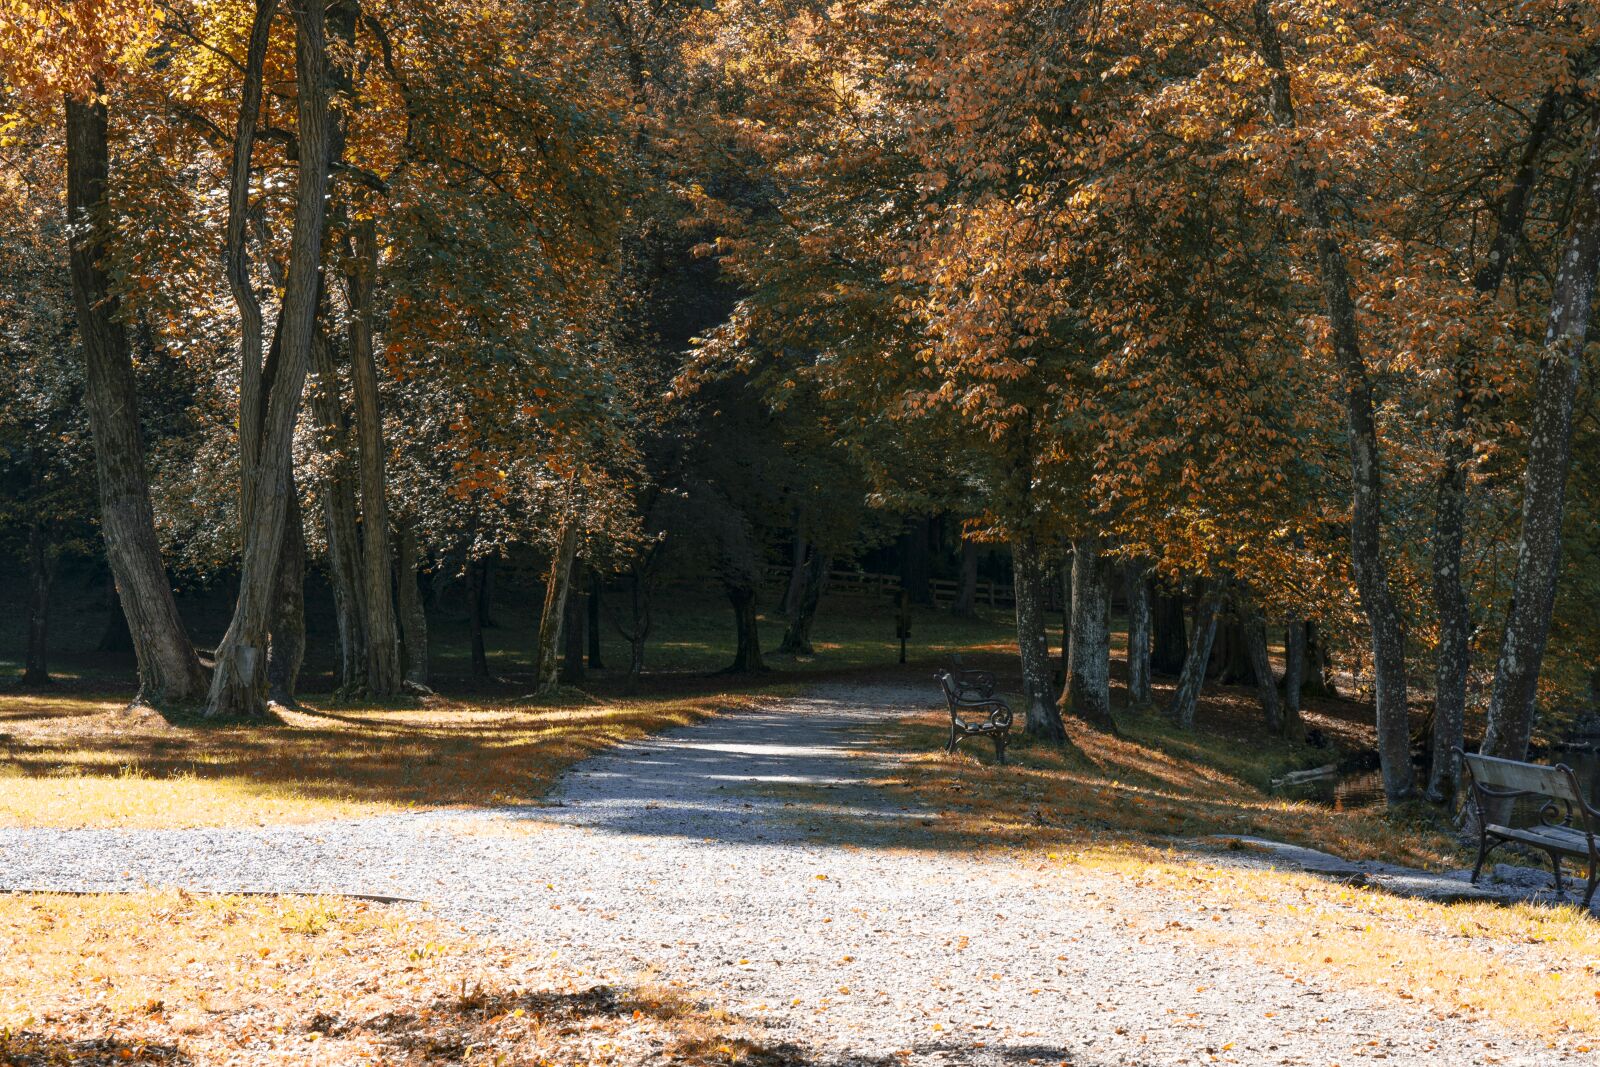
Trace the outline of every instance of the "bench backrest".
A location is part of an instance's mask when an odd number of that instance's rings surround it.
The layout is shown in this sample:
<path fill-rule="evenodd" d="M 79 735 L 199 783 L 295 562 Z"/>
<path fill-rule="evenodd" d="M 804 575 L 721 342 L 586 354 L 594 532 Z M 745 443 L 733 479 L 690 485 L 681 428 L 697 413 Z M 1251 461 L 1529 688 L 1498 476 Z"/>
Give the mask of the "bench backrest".
<path fill-rule="evenodd" d="M 952 715 L 956 713 L 955 709 L 959 700 L 960 692 L 954 677 L 948 670 L 940 670 L 937 676 L 938 677 Z"/>
<path fill-rule="evenodd" d="M 1490 795 L 1533 794 L 1551 798 L 1571 804 L 1576 812 L 1587 808 L 1574 772 L 1566 765 L 1546 766 L 1463 752 L 1462 758 L 1474 784 Z"/>

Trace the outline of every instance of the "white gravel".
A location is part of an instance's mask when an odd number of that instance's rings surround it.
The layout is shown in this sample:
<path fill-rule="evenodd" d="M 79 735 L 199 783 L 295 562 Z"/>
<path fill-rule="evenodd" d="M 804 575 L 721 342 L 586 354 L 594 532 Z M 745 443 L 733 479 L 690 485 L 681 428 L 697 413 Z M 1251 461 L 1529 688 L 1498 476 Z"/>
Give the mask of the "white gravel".
<path fill-rule="evenodd" d="M 926 812 L 906 811 L 864 783 L 884 762 L 860 727 L 923 700 L 922 693 L 827 689 L 764 711 L 731 714 L 611 751 L 574 769 L 546 807 L 407 814 L 291 827 L 172 830 L 0 830 L 0 888 L 122 890 L 148 884 L 198 889 L 356 892 L 426 899 L 434 914 L 479 932 L 527 942 L 600 980 L 626 982 L 645 976 L 681 982 L 834 1063 L 1155 1065 L 1207 1063 L 1347 1065 L 1379 1058 L 1401 1063 L 1537 1065 L 1590 1060 L 1510 1036 L 1496 1027 L 1285 976 L 1237 956 L 1162 935 L 1149 904 L 1107 874 L 1084 870 L 1045 872 L 933 850 L 889 847 L 896 832 L 914 842 Z"/>

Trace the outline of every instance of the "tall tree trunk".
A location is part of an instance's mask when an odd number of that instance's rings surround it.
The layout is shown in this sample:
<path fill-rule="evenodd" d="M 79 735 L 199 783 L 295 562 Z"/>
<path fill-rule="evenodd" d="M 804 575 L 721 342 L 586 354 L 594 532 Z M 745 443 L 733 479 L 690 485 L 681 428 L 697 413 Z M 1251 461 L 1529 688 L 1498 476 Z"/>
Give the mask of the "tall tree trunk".
<path fill-rule="evenodd" d="M 299 168 L 285 294 L 278 327 L 281 347 L 279 363 L 262 365 L 264 406 L 256 464 L 243 470 L 248 506 L 241 515 L 242 553 L 239 593 L 232 620 L 220 646 L 206 710 L 208 718 L 253 718 L 265 712 L 267 634 L 292 485 L 291 473 L 293 433 L 315 333 L 330 158 L 329 72 L 323 0 L 304 0 L 295 8 Z M 240 422 L 241 440 L 256 430 L 244 420 Z"/>
<path fill-rule="evenodd" d="M 1307 671 L 1304 691 L 1309 691 L 1312 695 L 1320 697 L 1335 697 L 1339 695 L 1334 671 L 1326 644 L 1316 623 L 1308 620 L 1305 625 Z"/>
<path fill-rule="evenodd" d="M 1232 612 L 1225 611 L 1219 619 L 1219 629 L 1212 659 L 1213 675 L 1224 684 L 1247 686 L 1259 685 L 1259 678 L 1252 658 L 1247 620 Z"/>
<path fill-rule="evenodd" d="M 804 569 L 808 554 L 808 544 L 801 524 L 798 509 L 795 514 L 795 528 L 791 544 L 791 565 L 789 578 L 780 610 L 786 614 L 791 613 L 798 599 L 804 580 Z"/>
<path fill-rule="evenodd" d="M 598 569 L 591 568 L 589 572 L 589 590 L 586 616 L 587 630 L 587 666 L 591 669 L 603 669 L 601 635 L 601 617 L 603 590 L 603 583 Z"/>
<path fill-rule="evenodd" d="M 1296 615 L 1291 615 L 1285 622 L 1285 668 L 1283 688 L 1283 710 L 1286 735 L 1294 739 L 1302 738 L 1305 732 L 1302 710 L 1302 700 L 1307 661 L 1307 624 Z"/>
<path fill-rule="evenodd" d="M 1115 730 L 1110 708 L 1109 591 L 1105 577 L 1105 564 L 1097 537 L 1088 536 L 1075 539 L 1072 563 L 1071 616 L 1067 678 L 1062 698 L 1063 708 L 1091 723 Z"/>
<path fill-rule="evenodd" d="M 1188 645 L 1187 629 L 1183 596 L 1158 589 L 1154 596 L 1154 627 L 1151 663 L 1153 671 L 1168 676 L 1178 675 L 1184 667 Z"/>
<path fill-rule="evenodd" d="M 304 657 L 306 640 L 304 606 L 304 590 L 306 551 L 302 516 L 297 492 L 291 496 L 275 590 L 270 633 L 267 675 L 269 700 L 287 707 L 297 707 L 297 684 Z"/>
<path fill-rule="evenodd" d="M 29 596 L 27 645 L 22 685 L 29 687 L 41 687 L 51 684 L 48 666 L 48 625 L 52 591 L 56 574 L 58 555 L 57 549 L 39 523 L 29 527 L 27 542 Z"/>
<path fill-rule="evenodd" d="M 1287 733 L 1286 720 L 1280 703 L 1276 677 L 1270 663 L 1265 620 L 1258 608 L 1252 603 L 1246 603 L 1241 600 L 1238 610 L 1243 617 L 1242 627 L 1246 652 L 1266 724 L 1270 730 L 1281 735 Z"/>
<path fill-rule="evenodd" d="M 761 650 L 756 607 L 756 590 L 750 585 L 724 583 L 726 592 L 734 612 L 737 642 L 734 662 L 727 668 L 725 673 L 754 673 L 766 670 Z"/>
<path fill-rule="evenodd" d="M 1550 627 L 1561 564 L 1561 539 L 1566 485 L 1571 459 L 1573 406 L 1589 324 L 1600 257 L 1600 135 L 1592 134 L 1576 190 L 1576 202 L 1552 295 L 1544 346 L 1538 365 L 1525 479 L 1521 534 L 1517 548 L 1517 572 L 1489 703 L 1483 753 L 1516 760 L 1525 759 L 1534 724 L 1538 681 Z"/>
<path fill-rule="evenodd" d="M 346 259 L 353 266 L 346 272 L 350 309 L 349 341 L 362 513 L 362 556 L 368 666 L 368 692 L 379 699 L 399 693 L 402 683 L 399 634 L 394 606 L 392 565 L 386 492 L 386 452 L 373 345 L 375 310 L 374 295 L 377 267 L 377 238 L 371 220 L 356 223 Z"/>
<path fill-rule="evenodd" d="M 784 636 L 778 649 L 778 653 L 796 655 L 812 655 L 814 650 L 810 638 L 813 623 L 825 585 L 831 557 L 818 546 L 814 545 L 800 573 L 801 583 L 790 608 Z"/>
<path fill-rule="evenodd" d="M 1324 304 L 1331 328 L 1331 339 L 1344 387 L 1353 494 L 1351 529 L 1351 555 L 1356 584 L 1369 621 L 1374 670 L 1378 748 L 1386 798 L 1391 805 L 1412 796 L 1416 784 L 1410 757 L 1404 619 L 1392 587 L 1382 536 L 1382 483 L 1372 383 L 1361 346 L 1358 319 L 1344 252 L 1334 229 L 1326 186 L 1316 169 L 1298 160 L 1292 167 L 1303 218 L 1315 245 Z M 1269 0 L 1253 0 L 1253 13 L 1263 61 L 1270 72 L 1270 105 L 1276 123 L 1290 134 L 1298 130 L 1291 85 Z"/>
<path fill-rule="evenodd" d="M 540 621 L 538 639 L 538 679 L 536 693 L 541 696 L 552 696 L 559 692 L 562 623 L 564 619 L 579 531 L 576 516 L 569 513 L 563 522 L 552 557 Z"/>
<path fill-rule="evenodd" d="M 1065 740 L 1065 729 L 1051 691 L 1051 668 L 1045 617 L 1045 568 L 1033 535 L 1025 534 L 1012 539 L 1013 581 L 1025 709 L 1025 732 L 1032 737 L 1058 744 Z"/>
<path fill-rule="evenodd" d="M 419 591 L 419 556 L 415 519 L 408 517 L 398 522 L 397 605 L 404 661 L 404 680 L 411 688 L 426 690 L 429 682 L 428 631 L 426 614 Z"/>
<path fill-rule="evenodd" d="M 912 519 L 902 536 L 902 587 L 909 595 L 912 603 L 925 606 L 933 603 L 931 580 L 931 542 L 932 522 L 931 517 L 923 515 Z"/>
<path fill-rule="evenodd" d="M 1128 608 L 1127 655 L 1128 687 L 1128 702 L 1131 707 L 1148 706 L 1153 701 L 1151 638 L 1151 585 L 1148 567 L 1135 563 L 1126 568 L 1126 593 Z"/>
<path fill-rule="evenodd" d="M 978 574 L 978 544 L 970 538 L 963 537 L 961 544 L 961 560 L 960 583 L 956 598 L 952 606 L 952 614 L 961 618 L 972 618 L 976 616 L 976 598 Z"/>
<path fill-rule="evenodd" d="M 177 608 L 161 556 L 150 499 L 131 350 L 103 262 L 105 255 L 105 207 L 110 170 L 105 103 L 66 99 L 67 212 L 73 226 L 69 257 L 72 289 L 84 355 L 88 419 L 94 448 L 102 535 L 137 657 L 141 699 L 164 705 L 190 703 L 205 694 L 206 678 Z"/>
<path fill-rule="evenodd" d="M 631 616 L 631 628 L 624 634 L 630 645 L 630 661 L 627 688 L 630 693 L 636 691 L 644 667 L 646 643 L 651 627 L 650 585 L 636 566 L 630 573 L 629 592 L 629 604 Z"/>
<path fill-rule="evenodd" d="M 1193 729 L 1198 702 L 1203 686 L 1217 625 L 1217 618 L 1223 595 L 1224 585 L 1221 581 L 1210 581 L 1197 601 L 1186 654 L 1177 687 L 1168 710 L 1169 715 L 1182 729 Z"/>
<path fill-rule="evenodd" d="M 1436 654 L 1432 754 L 1427 792 L 1430 799 L 1444 803 L 1455 795 L 1460 769 L 1456 750 L 1464 745 L 1464 716 L 1469 671 L 1472 621 L 1462 573 L 1468 467 L 1473 453 L 1469 436 L 1471 397 L 1477 383 L 1471 346 L 1463 343 L 1457 351 L 1450 421 L 1436 493 L 1435 522 L 1431 540 L 1433 593 L 1440 634 Z M 1535 113 L 1514 180 L 1498 205 L 1495 235 L 1484 264 L 1474 277 L 1476 291 L 1491 298 L 1499 292 L 1508 265 L 1520 242 L 1529 200 L 1539 175 L 1543 154 L 1561 104 L 1561 96 L 1550 90 Z"/>
<path fill-rule="evenodd" d="M 337 364 L 331 339 L 320 327 L 313 340 L 312 359 L 316 380 L 312 393 L 312 410 L 321 431 L 319 438 L 327 459 L 321 492 L 328 552 L 329 577 L 333 592 L 340 649 L 339 692 L 348 698 L 365 694 L 367 687 L 367 614 L 356 500 L 356 481 L 351 457 L 352 449 L 340 394 Z"/>
<path fill-rule="evenodd" d="M 563 660 L 560 671 L 560 679 L 563 684 L 581 684 L 585 679 L 584 648 L 586 637 L 586 601 L 584 596 L 576 592 L 570 592 L 567 598 L 564 610 L 563 629 Z"/>
<path fill-rule="evenodd" d="M 470 640 L 471 674 L 475 677 L 485 677 L 489 676 L 483 632 L 483 620 L 487 613 L 483 602 L 487 597 L 489 590 L 487 579 L 488 563 L 486 559 L 469 559 L 467 564 L 468 614 Z"/>

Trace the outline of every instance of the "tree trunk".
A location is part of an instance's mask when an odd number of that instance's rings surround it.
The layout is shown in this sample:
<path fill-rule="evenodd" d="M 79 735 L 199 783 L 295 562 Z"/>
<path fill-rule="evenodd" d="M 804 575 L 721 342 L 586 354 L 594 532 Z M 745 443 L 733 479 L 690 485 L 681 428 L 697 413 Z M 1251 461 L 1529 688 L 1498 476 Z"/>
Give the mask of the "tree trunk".
<path fill-rule="evenodd" d="M 426 614 L 419 591 L 419 555 L 414 518 L 406 518 L 398 523 L 397 603 L 404 661 L 404 680 L 410 687 L 426 690 L 429 682 L 428 631 Z"/>
<path fill-rule="evenodd" d="M 1286 735 L 1296 740 L 1303 738 L 1305 731 L 1302 713 L 1302 700 L 1307 658 L 1307 624 L 1297 616 L 1291 615 L 1285 622 L 1285 670 L 1283 688 L 1283 711 Z"/>
<path fill-rule="evenodd" d="M 1148 568 L 1141 564 L 1130 564 L 1126 572 L 1126 594 L 1128 607 L 1127 656 L 1128 688 L 1127 693 L 1129 707 L 1145 707 L 1153 701 L 1151 639 L 1151 588 Z"/>
<path fill-rule="evenodd" d="M 1307 669 L 1305 688 L 1316 697 L 1339 697 L 1334 671 L 1326 645 L 1315 622 L 1307 621 L 1305 625 Z"/>
<path fill-rule="evenodd" d="M 206 711 L 207 718 L 253 718 L 265 713 L 267 634 L 292 485 L 291 471 L 293 435 L 316 326 L 330 156 L 329 75 L 323 0 L 305 0 L 295 8 L 299 167 L 284 300 L 279 320 L 280 362 L 262 367 L 265 404 L 255 465 L 242 468 L 248 506 L 241 512 L 242 555 L 238 595 L 232 620 L 219 648 Z M 258 429 L 241 419 L 241 441 Z M 242 459 L 251 452 L 241 445 Z"/>
<path fill-rule="evenodd" d="M 636 691 L 644 666 L 646 641 L 651 627 L 650 589 L 648 583 L 636 567 L 630 575 L 630 608 L 632 617 L 631 628 L 625 635 L 630 642 L 630 660 L 628 682 L 628 692 Z"/>
<path fill-rule="evenodd" d="M 1430 799 L 1440 803 L 1454 798 L 1460 771 L 1456 750 L 1464 746 L 1464 715 L 1470 663 L 1471 615 L 1461 571 L 1467 492 L 1467 475 L 1473 452 L 1469 438 L 1472 393 L 1477 384 L 1470 347 L 1464 343 L 1457 352 L 1450 423 L 1436 495 L 1435 522 L 1431 539 L 1433 592 L 1440 633 L 1436 652 L 1432 755 L 1427 791 Z M 1479 293 L 1492 298 L 1500 289 L 1507 267 L 1521 239 L 1527 206 L 1539 174 L 1543 153 L 1561 106 L 1561 96 L 1552 90 L 1545 96 L 1532 121 L 1514 180 L 1498 205 L 1495 237 L 1473 284 Z"/>
<path fill-rule="evenodd" d="M 791 545 L 791 569 L 781 608 L 785 614 L 791 614 L 798 600 L 804 581 L 804 572 L 808 546 L 797 511 L 795 518 L 796 526 Z"/>
<path fill-rule="evenodd" d="M 165 706 L 198 700 L 206 690 L 205 674 L 179 614 L 163 564 L 150 501 L 131 352 L 108 276 L 103 268 L 106 200 L 109 171 L 106 106 L 102 103 L 66 99 L 67 214 L 74 227 L 69 256 L 72 287 L 85 363 L 86 398 L 99 494 L 101 531 L 139 665 L 140 699 Z"/>
<path fill-rule="evenodd" d="M 399 634 L 394 605 L 392 564 L 386 491 L 386 452 L 373 345 L 375 311 L 374 296 L 377 268 L 377 236 L 370 220 L 356 223 L 346 259 L 352 265 L 346 274 L 351 312 L 349 334 L 352 389 L 354 398 L 362 517 L 362 556 L 368 666 L 368 693 L 382 699 L 399 693 L 402 681 Z"/>
<path fill-rule="evenodd" d="M 119 654 L 134 652 L 134 647 L 128 623 L 113 578 L 108 587 L 107 596 L 107 618 L 95 651 L 102 653 Z"/>
<path fill-rule="evenodd" d="M 1275 733 L 1282 735 L 1287 733 L 1286 719 L 1280 703 L 1276 677 L 1271 668 L 1265 619 L 1255 605 L 1240 603 L 1239 611 L 1244 617 L 1242 627 L 1247 656 L 1267 727 Z"/>
<path fill-rule="evenodd" d="M 725 673 L 754 673 L 766 670 L 760 646 L 755 588 L 744 585 L 724 585 L 734 612 L 737 635 L 737 644 L 734 662 L 726 669 Z"/>
<path fill-rule="evenodd" d="M 1534 724 L 1538 681 L 1548 637 L 1561 565 L 1561 539 L 1566 485 L 1571 459 L 1573 410 L 1600 262 L 1600 134 L 1592 135 L 1576 191 L 1576 207 L 1570 223 L 1552 295 L 1544 347 L 1539 360 L 1525 478 L 1521 534 L 1517 547 L 1517 570 L 1488 709 L 1482 753 L 1517 760 L 1525 759 Z"/>
<path fill-rule="evenodd" d="M 467 566 L 468 601 L 467 608 L 468 612 L 471 656 L 471 675 L 482 678 L 489 676 L 483 633 L 483 620 L 487 613 L 483 604 L 488 594 L 488 561 L 482 558 L 469 560 Z"/>
<path fill-rule="evenodd" d="M 908 594 L 913 604 L 927 606 L 933 603 L 931 580 L 931 533 L 932 521 L 929 516 L 923 515 L 911 520 L 909 526 L 902 535 L 902 587 Z"/>
<path fill-rule="evenodd" d="M 589 574 L 590 584 L 586 617 L 587 627 L 587 666 L 591 669 L 603 669 L 601 637 L 601 618 L 603 587 L 601 576 L 598 570 L 591 568 Z"/>
<path fill-rule="evenodd" d="M 976 598 L 978 574 L 978 544 L 970 538 L 963 538 L 961 546 L 961 561 L 960 584 L 957 596 L 952 607 L 952 613 L 959 618 L 972 618 L 976 616 Z"/>
<path fill-rule="evenodd" d="M 1217 626 L 1217 618 L 1222 599 L 1223 582 L 1213 580 L 1206 587 L 1196 604 L 1186 655 L 1168 714 L 1183 729 L 1192 729 Z"/>
<path fill-rule="evenodd" d="M 579 533 L 576 516 L 569 514 L 564 520 L 551 561 L 538 635 L 538 679 L 536 693 L 540 696 L 553 696 L 559 692 L 560 672 L 561 630 L 571 583 L 571 576 Z"/>
<path fill-rule="evenodd" d="M 356 480 L 352 468 L 349 432 L 340 397 L 337 364 L 330 338 L 319 328 L 313 340 L 312 359 L 316 380 L 312 393 L 312 411 L 321 429 L 320 440 L 327 459 L 321 493 L 328 550 L 328 566 L 340 645 L 339 692 L 348 698 L 366 693 L 368 660 L 366 632 L 367 616 L 356 499 Z"/>
<path fill-rule="evenodd" d="M 586 616 L 586 598 L 574 590 L 567 596 L 564 608 L 562 662 L 559 674 L 562 684 L 578 685 L 585 681 L 585 669 L 584 656 L 587 633 Z"/>
<path fill-rule="evenodd" d="M 1352 482 L 1351 558 L 1357 587 L 1369 621 L 1374 669 L 1378 747 L 1386 797 L 1391 805 L 1410 797 L 1416 788 L 1410 757 L 1404 619 L 1393 590 L 1384 553 L 1382 531 L 1383 501 L 1373 387 L 1360 343 L 1358 318 L 1345 257 L 1333 225 L 1326 184 L 1314 168 L 1298 160 L 1292 167 L 1303 219 L 1315 246 L 1324 304 L 1330 323 L 1332 345 L 1343 381 Z M 1270 104 L 1276 124 L 1291 134 L 1298 131 L 1291 86 L 1269 0 L 1254 0 L 1253 13 L 1264 63 L 1270 72 Z"/>
<path fill-rule="evenodd" d="M 1051 668 L 1045 619 L 1045 567 L 1040 559 L 1036 541 L 1031 534 L 1015 537 L 1012 542 L 1013 579 L 1019 649 L 1023 679 L 1023 693 L 1025 708 L 1025 732 L 1030 736 L 1056 744 L 1065 741 L 1065 729 L 1051 691 Z"/>
<path fill-rule="evenodd" d="M 1222 684 L 1253 686 L 1257 684 L 1257 678 L 1252 661 L 1245 621 L 1234 612 L 1224 608 L 1219 615 L 1217 632 L 1206 677 Z"/>
<path fill-rule="evenodd" d="M 1177 676 L 1184 667 L 1188 644 L 1187 630 L 1183 596 L 1157 590 L 1154 596 L 1153 624 L 1154 628 L 1151 661 L 1152 670 L 1166 676 Z"/>
<path fill-rule="evenodd" d="M 1109 591 L 1105 577 L 1105 566 L 1097 537 L 1076 538 L 1073 551 L 1070 637 L 1066 687 L 1062 695 L 1063 708 L 1093 724 L 1115 730 L 1110 708 Z"/>
<path fill-rule="evenodd" d="M 29 596 L 27 645 L 22 685 L 28 687 L 43 687 L 51 684 L 48 666 L 48 625 L 52 591 L 56 573 L 58 557 L 57 548 L 38 523 L 29 526 L 27 541 Z"/>
<path fill-rule="evenodd" d="M 795 655 L 812 655 L 814 651 L 810 638 L 813 623 L 825 585 L 831 557 L 818 546 L 813 546 L 801 572 L 801 583 L 791 606 L 784 636 L 778 649 L 779 653 Z"/>
<path fill-rule="evenodd" d="M 297 493 L 291 497 L 279 567 L 277 574 L 270 634 L 267 676 L 269 700 L 287 707 L 297 707 L 297 684 L 304 657 L 306 641 L 304 606 L 304 587 L 306 550 L 301 510 Z"/>

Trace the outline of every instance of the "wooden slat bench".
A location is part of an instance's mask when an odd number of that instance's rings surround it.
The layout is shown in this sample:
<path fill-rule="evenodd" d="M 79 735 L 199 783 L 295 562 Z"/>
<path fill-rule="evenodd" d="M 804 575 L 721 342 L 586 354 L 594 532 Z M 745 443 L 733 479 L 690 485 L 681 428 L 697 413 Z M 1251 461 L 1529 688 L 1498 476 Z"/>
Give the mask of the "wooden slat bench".
<path fill-rule="evenodd" d="M 993 674 L 980 671 L 954 671 L 946 669 L 936 675 L 946 699 L 951 721 L 951 732 L 946 751 L 954 753 L 960 741 L 968 737 L 989 736 L 993 742 L 998 763 L 1004 764 L 1006 747 L 1013 714 L 1008 704 L 994 695 L 995 685 Z M 973 713 L 984 715 L 981 719 L 967 717 Z"/>
<path fill-rule="evenodd" d="M 1471 881 L 1476 882 L 1489 852 L 1503 843 L 1518 843 L 1545 852 L 1551 859 L 1557 893 L 1562 892 L 1561 858 L 1565 855 L 1588 862 L 1584 908 L 1590 905 L 1600 878 L 1600 812 L 1588 803 L 1573 770 L 1565 765 L 1547 766 L 1459 752 L 1470 783 L 1470 798 L 1479 828 L 1479 850 Z M 1512 816 L 1514 801 L 1527 797 L 1542 799 L 1535 821 Z"/>

